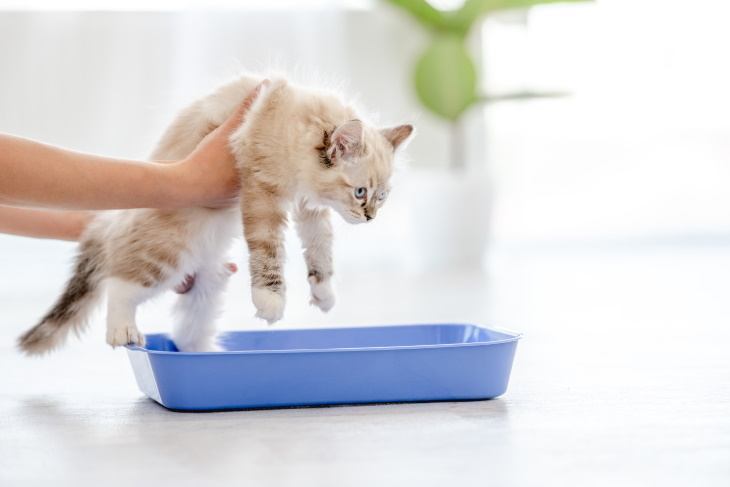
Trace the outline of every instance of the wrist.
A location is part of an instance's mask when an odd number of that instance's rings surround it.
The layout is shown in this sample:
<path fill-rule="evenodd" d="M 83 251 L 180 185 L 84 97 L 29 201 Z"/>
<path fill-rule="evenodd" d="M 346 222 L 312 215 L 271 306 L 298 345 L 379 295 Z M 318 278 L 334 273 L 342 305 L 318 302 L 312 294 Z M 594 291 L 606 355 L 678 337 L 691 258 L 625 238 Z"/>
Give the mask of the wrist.
<path fill-rule="evenodd" d="M 156 163 L 152 164 L 152 170 L 158 191 L 156 191 L 158 201 L 155 202 L 154 208 L 166 210 L 175 209 L 191 206 L 192 189 L 184 162 L 179 161 L 170 163 Z"/>

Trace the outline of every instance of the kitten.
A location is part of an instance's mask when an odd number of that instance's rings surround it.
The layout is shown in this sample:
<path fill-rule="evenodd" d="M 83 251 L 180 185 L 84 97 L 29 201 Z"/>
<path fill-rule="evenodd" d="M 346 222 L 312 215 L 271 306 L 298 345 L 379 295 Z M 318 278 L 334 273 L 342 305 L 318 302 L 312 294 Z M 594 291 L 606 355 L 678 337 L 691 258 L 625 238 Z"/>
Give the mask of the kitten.
<path fill-rule="evenodd" d="M 179 350 L 189 352 L 218 350 L 215 340 L 215 320 L 219 311 L 221 294 L 231 272 L 223 255 L 242 226 L 248 248 L 253 301 L 259 317 L 271 324 L 282 318 L 285 304 L 284 259 L 284 230 L 290 212 L 303 246 L 311 292 L 311 303 L 327 312 L 335 303 L 332 287 L 332 229 L 328 214 L 331 207 L 349 223 L 362 223 L 373 219 L 388 197 L 395 150 L 414 132 L 409 124 L 381 130 L 363 122 L 355 110 L 335 94 L 297 86 L 279 77 L 264 87 L 237 130 L 228 138 L 241 175 L 240 209 L 191 208 L 176 210 L 139 209 L 104 212 L 92 221 L 81 238 L 74 273 L 59 300 L 39 323 L 19 338 L 19 348 L 29 354 L 42 354 L 62 345 L 69 331 L 82 332 L 91 308 L 100 296 L 102 281 L 108 288 L 107 343 L 115 347 L 130 344 L 145 345 L 145 338 L 135 324 L 136 309 L 141 303 L 195 275 L 194 286 L 177 300 L 172 338 Z M 262 79 L 245 75 L 225 85 L 183 110 L 165 133 L 152 155 L 152 160 L 179 160 L 188 155 L 205 136 L 223 122 Z"/>

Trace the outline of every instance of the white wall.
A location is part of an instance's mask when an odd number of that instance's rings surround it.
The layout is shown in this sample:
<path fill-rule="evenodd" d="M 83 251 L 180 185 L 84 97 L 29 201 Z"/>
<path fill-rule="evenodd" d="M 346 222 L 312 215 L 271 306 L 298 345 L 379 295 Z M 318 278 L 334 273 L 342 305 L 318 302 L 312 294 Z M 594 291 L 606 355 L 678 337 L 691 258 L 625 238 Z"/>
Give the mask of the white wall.
<path fill-rule="evenodd" d="M 385 124 L 416 122 L 420 135 L 409 150 L 409 159 L 416 165 L 437 165 L 444 160 L 447 147 L 441 121 L 423 112 L 411 89 L 411 65 L 424 42 L 424 33 L 405 16 L 379 5 L 377 9 L 339 8 L 196 10 L 138 12 L 40 11 L 0 11 L 0 132 L 10 133 L 82 151 L 129 158 L 144 158 L 177 110 L 243 70 L 266 72 L 272 68 L 316 74 L 343 83 L 345 92 L 355 96 Z M 406 242 L 403 192 L 391 199 L 388 210 L 367 229 L 343 229 L 338 240 L 340 260 L 356 267 L 372 266 L 371 258 L 387 266 L 399 261 L 402 244 L 392 245 L 391 241 Z M 25 245 L 20 239 L 0 235 L 0 248 L 9 251 Z M 357 254 L 357 259 L 347 258 L 348 253 Z M 43 246 L 52 252 L 52 243 Z"/>
<path fill-rule="evenodd" d="M 0 12 L 0 130 L 82 150 L 126 157 L 143 157 L 177 109 L 241 70 L 268 71 L 271 66 L 312 71 L 345 82 L 347 92 L 361 97 L 367 107 L 381 114 L 382 121 L 391 123 L 418 118 L 421 109 L 411 92 L 410 65 L 422 41 L 422 33 L 404 17 L 388 11 L 302 9 L 298 11 L 263 10 L 147 12 Z M 429 120 L 418 122 L 426 132 L 412 154 L 418 161 L 438 160 L 440 130 L 428 130 Z"/>
<path fill-rule="evenodd" d="M 600 0 L 592 4 L 551 5 L 534 9 L 527 17 L 527 30 L 508 16 L 488 21 L 484 33 L 488 89 L 496 93 L 521 89 L 570 91 L 573 95 L 564 99 L 497 104 L 486 109 L 488 151 L 482 157 L 495 176 L 496 202 L 492 231 L 501 240 L 538 242 L 562 240 L 664 238 L 728 235 L 730 230 L 730 132 L 726 121 L 730 106 L 730 69 L 725 61 L 730 32 L 725 26 L 730 3 L 723 1 Z M 141 12 L 3 11 L 0 2 L 0 130 L 80 150 L 125 157 L 144 157 L 177 109 L 241 69 L 265 70 L 272 64 L 303 67 L 340 79 L 387 123 L 415 120 L 420 132 L 408 150 L 414 167 L 442 166 L 447 157 L 448 128 L 419 105 L 412 92 L 411 65 L 427 40 L 423 31 L 406 16 L 377 2 L 363 8 L 336 8 L 328 1 L 325 8 L 275 8 L 258 11 L 250 1 L 245 9 L 192 9 Z M 377 228 L 344 230 L 343 253 L 382 259 L 383 266 L 398 262 L 407 248 L 393 242 L 406 237 L 407 202 L 394 199 Z"/>
<path fill-rule="evenodd" d="M 726 62 L 730 36 L 730 2 L 722 0 L 600 0 L 591 4 L 557 4 L 533 9 L 527 19 L 528 30 L 488 22 L 485 40 L 489 53 L 490 86 L 496 91 L 519 88 L 570 91 L 574 95 L 565 99 L 493 106 L 489 111 L 490 160 L 498 174 L 498 205 L 494 230 L 502 237 L 517 241 L 612 239 L 666 239 L 693 240 L 730 234 L 730 65 Z"/>

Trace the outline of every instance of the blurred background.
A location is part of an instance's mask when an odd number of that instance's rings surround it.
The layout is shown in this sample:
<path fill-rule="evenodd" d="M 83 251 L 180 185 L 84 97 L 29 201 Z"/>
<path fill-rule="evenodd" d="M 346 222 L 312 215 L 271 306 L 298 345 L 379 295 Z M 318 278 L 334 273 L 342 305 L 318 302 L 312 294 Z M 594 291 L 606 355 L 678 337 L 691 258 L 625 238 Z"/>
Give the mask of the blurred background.
<path fill-rule="evenodd" d="M 508 9 L 476 17 L 465 39 L 464 46 L 476 72 L 473 92 L 490 100 L 437 111 L 420 97 L 424 83 L 443 83 L 447 94 L 464 88 L 452 79 L 433 80 L 441 73 L 459 70 L 459 65 L 442 64 L 419 80 L 416 69 L 440 32 L 394 2 L 370 0 L 268 1 L 86 1 L 0 0 L 0 131 L 82 151 L 128 158 L 144 158 L 179 109 L 241 71 L 271 72 L 272 68 L 309 77 L 313 74 L 342 83 L 345 93 L 361 101 L 384 124 L 414 122 L 419 132 L 408 148 L 388 208 L 372 226 L 353 228 L 338 220 L 337 266 L 343 272 L 433 272 L 467 267 L 491 272 L 499 267 L 501 253 L 570 246 L 675 244 L 722 245 L 730 242 L 730 143 L 726 115 L 730 109 L 730 68 L 721 62 L 730 34 L 724 27 L 730 5 L 720 0 L 679 1 L 635 0 L 554 3 L 526 9 Z M 16 263 L 48 258 L 43 268 L 66 267 L 73 245 L 0 236 L 0 254 Z M 431 6 L 446 13 L 463 7 L 463 0 L 432 0 Z M 299 275 L 300 258 L 290 258 L 291 275 Z M 0 283 L 13 282 L 6 264 Z M 531 5 L 536 1 L 516 0 L 505 5 Z M 237 250 L 236 256 L 245 266 L 245 255 Z"/>
<path fill-rule="evenodd" d="M 385 124 L 414 123 L 419 132 L 408 147 L 389 202 L 372 224 L 355 227 L 336 220 L 336 286 L 339 302 L 328 316 L 307 306 L 306 275 L 295 236 L 289 238 L 287 314 L 280 327 L 455 321 L 480 322 L 525 331 L 505 405 L 515 419 L 532 406 L 541 417 L 565 419 L 560 428 L 544 432 L 536 416 L 529 431 L 514 425 L 504 448 L 536 466 L 516 477 L 537 482 L 548 472 L 570 481 L 571 466 L 605 474 L 604 479 L 618 481 L 617 460 L 634 473 L 639 486 L 664 474 L 679 485 L 703 471 L 708 479 L 727 478 L 730 320 L 730 124 L 729 3 L 725 0 L 607 0 L 560 3 L 500 11 L 476 18 L 462 43 L 475 72 L 444 46 L 439 64 L 420 64 L 442 31 L 393 2 L 370 0 L 315 1 L 153 0 L 96 1 L 0 0 L 0 131 L 78 150 L 127 158 L 144 158 L 178 109 L 243 70 L 266 73 L 273 67 L 338 80 Z M 33 324 L 55 297 L 65 279 L 74 245 L 0 235 L 0 319 L 3 353 L 12 354 L 14 336 Z M 231 253 L 243 270 L 232 279 L 221 327 L 227 329 L 265 327 L 254 319 L 242 242 Z M 108 357 L 100 316 L 83 345 L 74 343 L 54 359 L 69 367 L 80 350 Z M 144 308 L 139 326 L 146 332 L 169 331 L 169 297 Z M 659 439 L 667 423 L 694 445 L 669 439 L 631 448 L 636 429 L 655 424 Z M 640 397 L 640 413 L 598 416 L 583 412 L 615 403 L 624 394 Z M 467 92 L 455 108 L 439 105 L 437 84 L 454 82 Z M 586 457 L 579 466 L 542 456 L 546 450 L 569 455 L 581 450 Z M 431 7 L 447 11 L 463 8 L 463 0 L 430 0 Z M 124 358 L 117 354 L 118 374 L 130 383 L 124 393 L 136 394 Z M 584 428 L 606 428 L 589 437 L 571 426 L 576 417 Z M 715 408 L 692 413 L 692 396 Z M 609 445 L 591 441 L 602 434 L 624 438 Z M 641 455 L 653 450 L 654 464 Z M 499 4 L 530 5 L 527 0 Z"/>
<path fill-rule="evenodd" d="M 727 116 L 730 100 L 730 69 L 721 63 L 730 35 L 722 26 L 730 7 L 720 0 L 700 0 L 696 2 L 645 0 L 601 0 L 593 2 L 560 3 L 498 13 L 476 23 L 470 34 L 470 50 L 480 73 L 478 91 L 495 95 L 525 92 L 559 92 L 565 97 L 471 105 L 462 118 L 467 125 L 479 127 L 464 144 L 482 141 L 467 157 L 494 176 L 491 236 L 522 241 L 726 236 L 730 223 Z M 344 83 L 346 93 L 356 95 L 387 124 L 413 120 L 420 132 L 408 149 L 410 168 L 444 168 L 449 166 L 450 144 L 449 123 L 420 104 L 413 78 L 415 63 L 429 44 L 429 32 L 403 10 L 376 0 L 290 2 L 286 1 L 149 1 L 101 2 L 0 1 L 0 61 L 0 129 L 4 131 L 83 151 L 132 158 L 144 158 L 176 110 L 242 70 L 269 72 L 271 67 L 317 73 Z M 433 0 L 440 8 L 460 8 L 460 0 Z"/>

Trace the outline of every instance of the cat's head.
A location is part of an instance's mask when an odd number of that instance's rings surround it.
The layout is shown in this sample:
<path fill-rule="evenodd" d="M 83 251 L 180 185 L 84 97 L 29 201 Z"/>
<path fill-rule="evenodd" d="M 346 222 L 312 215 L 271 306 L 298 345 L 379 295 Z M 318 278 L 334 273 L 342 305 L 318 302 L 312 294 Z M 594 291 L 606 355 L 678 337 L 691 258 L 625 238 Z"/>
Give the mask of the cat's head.
<path fill-rule="evenodd" d="M 414 128 L 410 125 L 404 125 L 383 129 L 372 128 L 358 120 L 351 120 L 329 131 L 324 131 L 322 145 L 317 148 L 319 155 L 319 179 L 316 190 L 318 198 L 336 211 L 349 223 L 363 223 L 374 219 L 379 209 L 385 202 L 391 189 L 390 181 L 393 171 L 393 161 L 396 149 L 412 135 Z"/>

